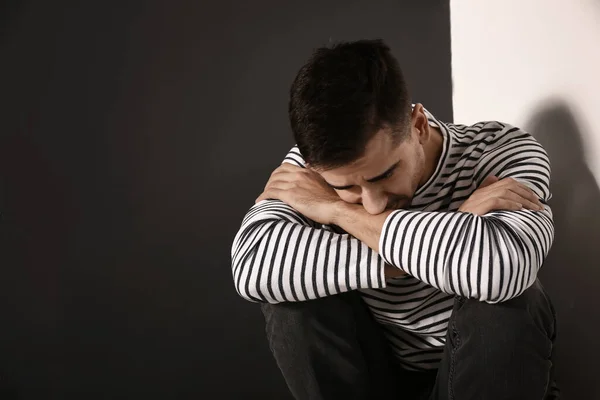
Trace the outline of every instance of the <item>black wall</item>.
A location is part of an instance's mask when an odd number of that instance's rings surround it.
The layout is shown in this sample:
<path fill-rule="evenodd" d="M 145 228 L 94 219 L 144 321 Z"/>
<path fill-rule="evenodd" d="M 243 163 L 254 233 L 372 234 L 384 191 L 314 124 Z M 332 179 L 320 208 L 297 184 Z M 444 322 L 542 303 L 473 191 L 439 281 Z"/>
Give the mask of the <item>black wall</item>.
<path fill-rule="evenodd" d="M 0 376 L 1 398 L 42 399 L 158 398 L 287 399 L 286 388 L 269 352 L 258 307 L 236 296 L 230 272 L 230 246 L 241 219 L 293 142 L 287 123 L 287 90 L 295 74 L 313 48 L 334 40 L 382 37 L 390 43 L 403 65 L 416 101 L 422 102 L 441 119 L 451 120 L 451 92 L 449 6 L 448 1 L 319 1 L 285 2 L 273 1 L 136 1 L 6 1 L 0 10 L 0 182 Z"/>

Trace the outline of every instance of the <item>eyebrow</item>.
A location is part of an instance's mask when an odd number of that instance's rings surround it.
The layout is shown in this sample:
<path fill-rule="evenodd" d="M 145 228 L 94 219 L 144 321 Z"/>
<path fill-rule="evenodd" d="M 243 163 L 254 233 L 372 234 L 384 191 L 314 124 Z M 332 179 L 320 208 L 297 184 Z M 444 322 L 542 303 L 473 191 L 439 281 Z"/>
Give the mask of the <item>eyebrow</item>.
<path fill-rule="evenodd" d="M 386 178 L 386 176 L 396 168 L 400 163 L 401 162 L 396 162 L 396 163 L 386 170 L 386 171 L 379 175 L 375 177 L 368 179 L 365 180 L 368 182 L 373 183 L 381 180 Z M 337 186 L 329 184 L 333 189 L 340 190 L 345 190 L 350 188 L 355 185 Z"/>

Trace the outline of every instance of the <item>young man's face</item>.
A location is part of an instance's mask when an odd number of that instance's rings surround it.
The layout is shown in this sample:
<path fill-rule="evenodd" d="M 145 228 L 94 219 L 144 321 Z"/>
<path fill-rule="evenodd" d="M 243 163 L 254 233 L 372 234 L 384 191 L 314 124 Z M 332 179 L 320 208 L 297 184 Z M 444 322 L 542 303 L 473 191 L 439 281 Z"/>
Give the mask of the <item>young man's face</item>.
<path fill-rule="evenodd" d="M 419 118 L 419 112 L 415 109 L 410 127 L 411 131 L 409 136 L 398 145 L 393 145 L 389 131 L 381 130 L 368 142 L 364 156 L 353 163 L 342 167 L 324 171 L 317 171 L 336 191 L 342 200 L 349 203 L 360 204 L 371 214 L 379 214 L 386 210 L 405 208 L 410 204 L 415 192 L 423 182 L 425 171 L 425 156 L 424 145 L 429 136 L 427 119 L 423 113 Z"/>

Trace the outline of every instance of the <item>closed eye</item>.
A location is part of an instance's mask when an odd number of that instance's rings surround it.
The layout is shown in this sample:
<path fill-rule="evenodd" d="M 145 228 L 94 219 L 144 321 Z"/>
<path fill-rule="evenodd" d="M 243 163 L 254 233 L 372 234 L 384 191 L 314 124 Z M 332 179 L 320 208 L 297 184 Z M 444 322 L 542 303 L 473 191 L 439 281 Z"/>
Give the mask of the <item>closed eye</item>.
<path fill-rule="evenodd" d="M 376 182 L 390 178 L 393 174 L 399 163 L 396 163 L 385 172 L 382 174 L 376 177 L 369 179 L 365 180 L 368 182 L 372 183 Z M 351 189 L 354 185 L 340 186 L 329 185 L 332 187 L 332 188 L 339 191 Z"/>
<path fill-rule="evenodd" d="M 394 173 L 394 170 L 391 170 L 387 172 L 377 180 L 382 180 L 390 178 Z"/>
<path fill-rule="evenodd" d="M 373 183 L 381 180 L 386 179 L 393 175 L 393 174 L 395 170 L 398 166 L 400 162 L 396 163 L 387 170 L 382 174 L 376 177 L 369 179 L 367 179 L 367 182 Z"/>

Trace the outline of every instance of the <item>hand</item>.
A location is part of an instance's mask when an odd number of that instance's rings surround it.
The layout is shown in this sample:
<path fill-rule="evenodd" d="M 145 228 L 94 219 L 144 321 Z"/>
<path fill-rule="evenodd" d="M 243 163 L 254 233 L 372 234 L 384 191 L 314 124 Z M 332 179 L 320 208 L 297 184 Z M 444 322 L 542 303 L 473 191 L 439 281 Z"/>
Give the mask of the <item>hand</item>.
<path fill-rule="evenodd" d="M 500 180 L 494 176 L 488 176 L 482 183 L 461 206 L 458 211 L 482 215 L 494 210 L 519 210 L 526 209 L 540 211 L 544 209 L 543 205 L 535 193 L 530 188 L 523 184 L 512 178 L 507 178 Z"/>
<path fill-rule="evenodd" d="M 256 199 L 255 204 L 266 199 L 279 199 L 292 207 L 301 214 L 312 220 L 322 224 L 332 224 L 335 219 L 338 210 L 338 206 L 342 201 L 335 191 L 326 183 L 320 175 L 309 169 L 296 166 L 288 163 L 285 163 L 273 172 L 262 194 Z"/>

